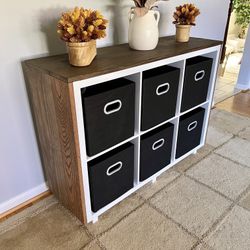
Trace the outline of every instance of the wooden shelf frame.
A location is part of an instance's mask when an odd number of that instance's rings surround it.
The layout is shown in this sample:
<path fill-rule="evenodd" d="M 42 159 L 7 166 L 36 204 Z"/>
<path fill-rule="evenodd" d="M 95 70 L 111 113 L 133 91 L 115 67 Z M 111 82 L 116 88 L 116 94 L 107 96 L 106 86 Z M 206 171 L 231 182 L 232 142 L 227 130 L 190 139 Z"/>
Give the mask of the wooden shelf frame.
<path fill-rule="evenodd" d="M 188 43 L 176 43 L 175 38 L 172 36 L 160 38 L 157 48 L 152 51 L 136 51 L 129 49 L 128 44 L 114 46 L 98 49 L 98 55 L 89 67 L 78 68 L 70 66 L 66 55 L 60 55 L 29 60 L 22 63 L 23 67 L 40 153 L 42 162 L 49 188 L 59 201 L 84 223 L 96 222 L 99 216 L 149 182 L 154 182 L 159 175 L 189 155 L 194 153 L 205 144 L 206 135 L 210 111 L 212 103 L 221 46 L 221 42 L 217 41 L 197 38 L 191 38 Z M 135 119 L 135 131 L 132 137 L 96 155 L 89 157 L 86 153 L 84 119 L 82 109 L 81 89 L 121 77 L 127 78 L 136 82 Z M 131 142 L 135 145 L 134 176 L 134 187 L 123 195 L 95 213 L 91 209 L 88 173 L 88 162 L 122 145 L 127 142 Z M 170 65 L 181 69 L 177 103 L 175 116 L 167 121 L 145 131 L 140 130 L 141 124 L 142 72 L 151 69 L 164 65 Z M 140 140 L 141 136 L 168 122 L 174 123 L 174 135 L 171 160 L 170 164 L 143 182 L 139 182 Z M 185 112 L 181 112 L 181 100 L 184 78 L 184 72 L 187 59 L 202 55 L 214 58 L 207 99 L 205 102 Z M 200 145 L 178 159 L 175 156 L 180 116 L 198 107 L 202 107 L 206 109 Z"/>

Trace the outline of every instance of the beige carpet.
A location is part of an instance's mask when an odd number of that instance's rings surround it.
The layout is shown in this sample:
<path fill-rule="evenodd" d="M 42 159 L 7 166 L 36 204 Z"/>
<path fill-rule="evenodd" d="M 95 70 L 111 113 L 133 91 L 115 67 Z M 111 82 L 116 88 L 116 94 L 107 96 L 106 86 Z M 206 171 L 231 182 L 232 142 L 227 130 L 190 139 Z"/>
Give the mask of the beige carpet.
<path fill-rule="evenodd" d="M 63 250 L 86 249 L 97 250 L 101 249 L 118 250 L 177 249 L 181 250 L 186 249 L 220 249 L 250 250 L 250 119 L 241 116 L 218 110 L 213 110 L 208 133 L 207 144 L 195 155 L 189 157 L 158 178 L 156 183 L 148 185 L 113 208 L 102 216 L 97 223 L 84 226 L 52 197 L 46 199 L 1 223 L 0 228 L 0 250 L 28 249 L 32 250 L 57 249 Z"/>

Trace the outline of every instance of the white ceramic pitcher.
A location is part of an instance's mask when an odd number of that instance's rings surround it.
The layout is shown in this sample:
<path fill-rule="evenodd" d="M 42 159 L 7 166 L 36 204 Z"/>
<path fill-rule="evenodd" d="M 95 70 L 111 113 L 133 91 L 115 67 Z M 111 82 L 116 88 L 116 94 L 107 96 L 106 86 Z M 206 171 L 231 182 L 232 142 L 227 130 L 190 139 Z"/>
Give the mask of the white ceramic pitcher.
<path fill-rule="evenodd" d="M 132 49 L 139 50 L 151 50 L 155 49 L 158 43 L 159 37 L 159 32 L 158 25 L 160 17 L 160 13 L 157 11 L 153 10 L 149 10 L 148 13 L 143 16 L 138 16 L 134 13 L 134 9 L 131 9 L 129 15 L 129 32 L 128 37 L 129 45 Z"/>

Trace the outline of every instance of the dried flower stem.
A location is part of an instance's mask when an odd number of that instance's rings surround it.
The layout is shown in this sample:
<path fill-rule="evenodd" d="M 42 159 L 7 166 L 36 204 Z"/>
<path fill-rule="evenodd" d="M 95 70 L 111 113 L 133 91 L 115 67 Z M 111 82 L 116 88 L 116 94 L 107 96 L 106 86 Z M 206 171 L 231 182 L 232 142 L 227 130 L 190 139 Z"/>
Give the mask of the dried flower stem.
<path fill-rule="evenodd" d="M 167 0 L 133 0 L 134 4 L 135 2 L 135 7 L 133 8 L 135 12 L 137 15 L 138 16 L 143 16 L 150 10 L 155 7 L 158 7 L 155 5 L 157 2 L 164 1 L 169 1 Z"/>

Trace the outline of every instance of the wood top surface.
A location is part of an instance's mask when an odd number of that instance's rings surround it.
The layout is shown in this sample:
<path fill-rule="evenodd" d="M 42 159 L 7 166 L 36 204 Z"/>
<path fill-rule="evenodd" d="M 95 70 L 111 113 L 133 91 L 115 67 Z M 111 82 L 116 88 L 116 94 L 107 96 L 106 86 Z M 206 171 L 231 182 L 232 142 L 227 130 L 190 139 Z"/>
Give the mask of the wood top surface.
<path fill-rule="evenodd" d="M 68 61 L 68 55 L 65 54 L 34 59 L 25 61 L 26 65 L 37 69 L 62 81 L 69 83 L 105 74 L 133 67 L 152 62 L 176 56 L 194 51 L 216 46 L 223 43 L 220 41 L 203 39 L 199 38 L 190 38 L 189 43 L 177 43 L 175 40 L 175 36 L 171 36 L 167 37 L 163 37 L 159 39 L 159 44 L 155 50 L 147 51 L 137 51 L 129 48 L 128 44 L 124 44 L 108 47 L 101 48 L 97 49 L 97 55 L 89 67 L 75 67 L 70 65 Z"/>

